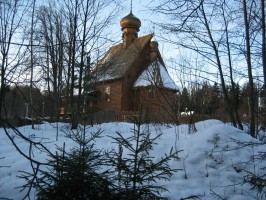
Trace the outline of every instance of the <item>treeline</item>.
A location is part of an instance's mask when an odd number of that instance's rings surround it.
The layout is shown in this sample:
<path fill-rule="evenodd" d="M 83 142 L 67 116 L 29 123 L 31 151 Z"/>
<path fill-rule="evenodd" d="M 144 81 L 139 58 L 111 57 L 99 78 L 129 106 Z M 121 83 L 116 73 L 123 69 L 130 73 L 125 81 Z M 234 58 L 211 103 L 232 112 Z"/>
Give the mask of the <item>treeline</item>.
<path fill-rule="evenodd" d="M 250 118 L 250 111 L 249 86 L 248 84 L 240 85 L 235 83 L 235 87 L 234 94 L 231 87 L 227 85 L 226 90 L 229 95 L 230 100 L 236 109 L 237 113 L 232 111 L 230 104 L 229 106 L 225 100 L 225 97 L 221 87 L 218 83 L 211 84 L 208 82 L 203 82 L 205 83 L 195 85 L 189 88 L 184 87 L 180 92 L 177 100 L 176 109 L 179 113 L 184 112 L 188 112 L 193 111 L 194 118 L 198 120 L 208 119 L 213 118 L 220 119 L 227 122 L 231 122 L 231 116 L 234 116 L 235 120 L 238 117 L 241 123 L 245 122 L 245 123 L 249 122 Z M 262 97 L 261 90 L 261 86 L 254 86 L 256 104 L 255 108 L 255 112 L 258 120 L 258 123 L 262 124 L 264 123 L 265 105 Z M 236 113 L 239 115 L 236 117 Z"/>
<path fill-rule="evenodd" d="M 231 121 L 230 114 L 232 111 L 225 100 L 224 94 L 220 85 L 217 83 L 212 84 L 208 82 L 204 82 L 201 84 L 196 84 L 189 88 L 185 87 L 178 92 L 175 104 L 173 106 L 177 114 L 184 112 L 194 111 L 194 115 L 196 115 L 199 120 L 214 118 L 220 119 L 224 121 Z M 41 89 L 35 88 L 30 92 L 30 87 L 26 85 L 27 86 L 7 86 L 6 89 L 5 110 L 7 118 L 17 118 L 15 117 L 23 118 L 32 116 L 35 118 L 54 118 L 57 112 L 55 111 L 53 99 L 53 94 L 47 91 L 41 92 Z M 235 92 L 233 95 L 231 86 L 226 86 L 227 93 L 229 94 L 230 100 L 236 107 L 240 118 L 242 122 L 248 122 L 250 113 L 249 94 L 249 85 L 247 84 L 242 85 L 236 84 L 235 87 Z M 256 112 L 259 119 L 263 119 L 265 107 L 264 105 L 263 98 L 261 98 L 261 88 L 258 86 L 254 86 L 256 105 Z M 29 104 L 30 95 L 32 98 L 32 105 Z M 33 109 L 32 114 L 31 111 L 31 106 Z"/>
<path fill-rule="evenodd" d="M 56 115 L 59 111 L 55 110 L 53 99 L 53 95 L 47 91 L 41 91 L 40 89 L 36 88 L 31 89 L 30 86 L 24 85 L 18 85 L 14 86 L 6 86 L 5 91 L 6 95 L 5 96 L 5 104 L 3 112 L 2 110 L 2 115 L 8 118 L 51 118 L 55 119 Z M 30 97 L 31 99 L 33 101 L 30 101 Z"/>

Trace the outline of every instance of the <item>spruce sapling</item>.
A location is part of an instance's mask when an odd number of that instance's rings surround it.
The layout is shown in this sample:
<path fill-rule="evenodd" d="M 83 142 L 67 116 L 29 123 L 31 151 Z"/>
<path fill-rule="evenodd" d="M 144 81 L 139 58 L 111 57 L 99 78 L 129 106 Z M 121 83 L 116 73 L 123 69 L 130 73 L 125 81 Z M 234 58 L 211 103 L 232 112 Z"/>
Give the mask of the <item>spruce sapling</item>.
<path fill-rule="evenodd" d="M 165 154 L 159 161 L 154 162 L 154 157 L 150 154 L 157 143 L 155 142 L 161 137 L 161 133 L 153 137 L 149 130 L 143 130 L 142 127 L 146 125 L 141 119 L 141 115 L 139 118 L 135 117 L 131 119 L 134 124 L 134 128 L 131 131 L 131 136 L 125 138 L 121 132 L 117 132 L 117 136 L 110 136 L 119 147 L 118 151 L 114 150 L 108 154 L 110 164 L 114 169 L 114 178 L 116 181 L 119 193 L 119 199 L 135 200 L 146 199 L 166 199 L 160 196 L 160 191 L 168 191 L 164 186 L 154 184 L 161 180 L 170 180 L 172 174 L 178 170 L 170 168 L 168 162 L 177 156 L 178 151 L 173 151 L 172 147 L 169 154 Z M 126 155 L 122 152 L 128 152 Z"/>

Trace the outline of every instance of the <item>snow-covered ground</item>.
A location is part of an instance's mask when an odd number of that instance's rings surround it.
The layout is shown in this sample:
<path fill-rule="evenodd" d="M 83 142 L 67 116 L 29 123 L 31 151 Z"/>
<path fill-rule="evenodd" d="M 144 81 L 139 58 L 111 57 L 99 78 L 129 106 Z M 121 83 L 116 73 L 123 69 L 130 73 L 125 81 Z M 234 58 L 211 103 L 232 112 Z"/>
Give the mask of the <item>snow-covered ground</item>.
<path fill-rule="evenodd" d="M 169 192 L 162 193 L 163 196 L 176 200 L 194 195 L 206 200 L 217 199 L 235 200 L 266 199 L 266 197 L 259 197 L 257 190 L 252 190 L 250 185 L 244 182 L 244 178 L 248 171 L 257 174 L 265 174 L 266 160 L 256 160 L 254 156 L 261 152 L 266 151 L 266 144 L 261 143 L 244 132 L 220 121 L 216 120 L 207 120 L 196 124 L 196 133 L 189 134 L 187 125 L 174 126 L 172 125 L 158 125 L 154 126 L 150 125 L 145 125 L 142 127 L 148 129 L 155 135 L 161 132 L 162 136 L 159 138 L 152 154 L 157 159 L 169 152 L 172 146 L 176 150 L 183 150 L 178 154 L 179 159 L 173 159 L 170 164 L 174 168 L 182 169 L 174 174 L 169 182 L 160 180 L 157 184 L 165 185 Z M 30 171 L 31 167 L 29 161 L 22 156 L 18 152 L 7 137 L 3 129 L 0 129 L 0 199 L 6 198 L 11 199 L 22 199 L 26 191 L 20 192 L 19 187 L 25 183 L 24 180 L 18 178 L 22 171 Z M 73 141 L 65 137 L 65 133 L 69 131 L 69 125 L 60 123 L 56 124 L 45 123 L 41 125 L 37 125 L 35 130 L 31 129 L 31 125 L 18 128 L 25 136 L 30 138 L 35 141 L 41 141 L 50 151 L 55 151 L 56 145 L 62 147 L 64 142 L 68 150 L 74 145 Z M 126 137 L 133 133 L 129 130 L 134 127 L 131 123 L 107 123 L 106 124 L 96 125 L 92 127 L 88 127 L 87 132 L 94 132 L 100 129 L 103 130 L 102 138 L 95 141 L 98 148 L 110 149 L 114 148 L 117 149 L 117 145 L 106 135 L 115 135 L 117 130 Z M 29 146 L 25 141 L 14 134 L 12 129 L 7 130 L 21 150 L 28 156 Z M 47 155 L 43 152 L 34 149 L 32 156 L 35 160 L 41 161 L 46 161 Z M 59 129 L 59 138 L 56 142 L 57 126 Z M 31 190 L 31 198 L 34 199 L 35 190 Z M 266 191 L 264 187 L 264 196 Z"/>

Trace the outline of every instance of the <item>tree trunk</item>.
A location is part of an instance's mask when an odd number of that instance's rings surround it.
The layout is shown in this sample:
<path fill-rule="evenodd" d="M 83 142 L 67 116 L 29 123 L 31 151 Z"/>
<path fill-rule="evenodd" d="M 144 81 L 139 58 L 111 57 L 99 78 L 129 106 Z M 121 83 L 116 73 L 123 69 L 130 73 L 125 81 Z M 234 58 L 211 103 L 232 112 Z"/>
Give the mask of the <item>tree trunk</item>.
<path fill-rule="evenodd" d="M 265 16 L 265 0 L 261 0 L 262 14 L 262 19 L 261 17 L 262 23 L 262 63 L 263 67 L 264 83 L 264 93 L 266 93 L 266 33 Z M 265 99 L 266 101 L 266 96 Z"/>
<path fill-rule="evenodd" d="M 230 115 L 233 126 L 237 127 L 236 124 L 233 112 L 232 104 L 228 95 L 226 88 L 226 86 L 223 73 L 222 66 L 218 49 L 212 36 L 212 35 L 205 12 L 203 4 L 201 5 L 202 11 L 202 12 L 204 19 L 204 23 L 208 33 L 209 38 L 211 41 L 212 47 L 215 53 L 216 60 L 220 76 L 221 82 L 222 87 L 226 102 L 228 107 L 228 111 Z"/>
<path fill-rule="evenodd" d="M 262 90 L 260 94 L 261 100 L 261 104 L 259 108 L 260 109 L 262 109 L 262 111 L 260 110 L 259 117 L 263 118 L 262 119 L 262 122 L 265 127 L 266 123 L 266 102 L 266 37 L 265 12 L 265 0 L 261 0 L 261 20 L 262 38 L 262 46 L 261 50 L 262 58 L 263 79 L 263 85 Z"/>
<path fill-rule="evenodd" d="M 78 1 L 76 0 L 75 2 L 75 6 L 73 27 L 70 28 L 73 28 L 73 36 L 72 34 L 73 40 L 72 52 L 71 75 L 71 83 L 70 100 L 72 113 L 71 114 L 71 121 L 72 119 L 71 129 L 77 129 L 78 123 L 77 106 L 74 100 L 74 95 L 75 79 L 75 75 L 76 57 L 76 42 L 77 36 L 76 38 L 77 33 L 77 29 L 78 11 Z"/>
<path fill-rule="evenodd" d="M 246 57 L 248 70 L 249 88 L 250 109 L 250 132 L 251 136 L 256 137 L 255 122 L 255 96 L 253 78 L 252 71 L 251 56 L 250 37 L 250 33 L 249 28 L 250 30 L 249 24 L 248 17 L 246 0 L 243 0 L 243 6 L 244 16 L 245 28 L 246 46 Z"/>
<path fill-rule="evenodd" d="M 30 105 L 31 115 L 30 113 L 31 117 L 31 123 L 32 129 L 35 129 L 33 121 L 33 100 L 32 96 L 33 84 L 33 66 L 34 68 L 33 63 L 33 31 L 34 21 L 35 5 L 36 0 L 33 0 L 32 14 L 31 19 L 31 27 L 30 44 L 30 70 L 31 68 L 30 74 L 31 72 L 30 77 Z"/>
<path fill-rule="evenodd" d="M 231 57 L 231 53 L 229 40 L 228 23 L 224 14 L 224 9 L 223 11 L 223 16 L 225 24 L 226 41 L 227 51 L 229 65 L 230 77 L 232 89 L 233 97 L 233 105 L 232 103 L 233 112 L 235 113 L 237 124 L 238 122 L 238 127 L 242 130 L 243 130 L 243 126 L 240 119 L 237 107 L 237 99 L 235 88 L 235 84 L 233 78 L 233 70 Z"/>
<path fill-rule="evenodd" d="M 85 54 L 86 54 L 85 49 L 86 35 L 88 12 L 89 5 L 89 1 L 87 1 L 85 9 L 85 13 L 83 25 L 83 29 L 81 45 L 81 58 L 79 75 L 78 90 L 77 107 L 77 115 L 80 116 L 81 112 L 82 99 L 81 97 L 82 85 L 84 66 L 85 66 L 84 62 Z M 77 117 L 80 118 L 82 117 Z"/>

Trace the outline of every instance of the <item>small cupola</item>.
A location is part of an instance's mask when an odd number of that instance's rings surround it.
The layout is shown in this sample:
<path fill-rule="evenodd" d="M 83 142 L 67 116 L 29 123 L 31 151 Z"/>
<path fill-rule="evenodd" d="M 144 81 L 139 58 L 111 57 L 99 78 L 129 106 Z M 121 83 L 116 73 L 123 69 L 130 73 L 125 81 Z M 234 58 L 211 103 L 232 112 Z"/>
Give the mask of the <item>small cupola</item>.
<path fill-rule="evenodd" d="M 134 16 L 131 11 L 130 14 L 126 16 L 120 21 L 121 29 L 123 32 L 122 37 L 123 41 L 123 45 L 126 47 L 130 45 L 134 40 L 134 39 L 138 38 L 138 32 L 141 25 L 141 21 L 135 16 Z"/>

